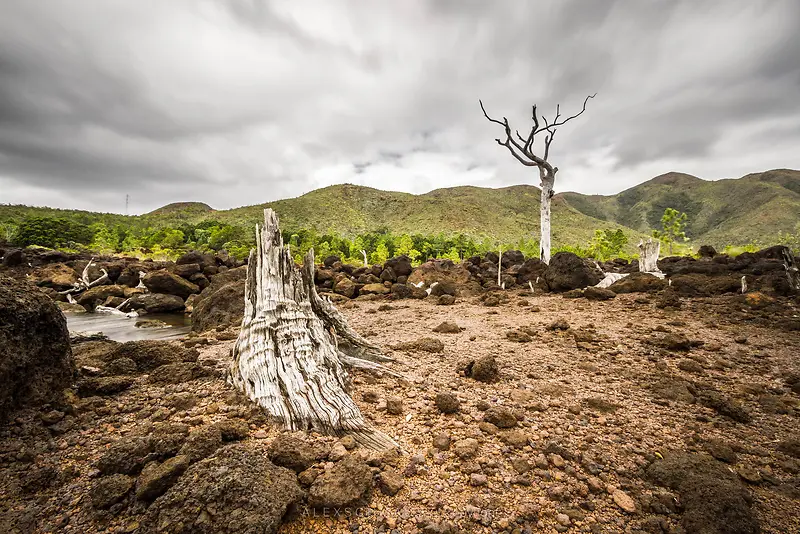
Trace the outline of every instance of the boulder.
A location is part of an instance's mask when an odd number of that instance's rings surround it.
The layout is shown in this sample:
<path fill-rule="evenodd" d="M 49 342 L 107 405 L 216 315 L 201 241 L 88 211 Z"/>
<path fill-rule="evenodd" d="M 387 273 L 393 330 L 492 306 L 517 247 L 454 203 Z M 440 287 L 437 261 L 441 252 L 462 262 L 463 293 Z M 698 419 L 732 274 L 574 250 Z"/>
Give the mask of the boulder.
<path fill-rule="evenodd" d="M 24 263 L 25 259 L 25 255 L 22 249 L 9 249 L 11 250 L 6 250 L 3 256 L 3 265 L 7 267 L 15 267 L 20 265 Z"/>
<path fill-rule="evenodd" d="M 267 453 L 270 460 L 277 465 L 299 472 L 303 471 L 325 458 L 328 451 L 320 445 L 298 437 L 289 433 L 282 433 L 270 443 Z"/>
<path fill-rule="evenodd" d="M 28 278 L 28 281 L 38 286 L 45 287 L 50 287 L 60 291 L 72 288 L 78 282 L 78 274 L 70 267 L 62 263 L 51 264 L 35 269 Z"/>
<path fill-rule="evenodd" d="M 184 301 L 179 297 L 175 295 L 170 295 L 159 293 L 145 293 L 132 296 L 128 304 L 129 308 L 133 310 L 143 309 L 149 313 L 166 313 L 182 311 L 185 306 Z"/>
<path fill-rule="evenodd" d="M 410 298 L 412 295 L 412 288 L 405 284 L 401 283 L 393 283 L 390 290 L 391 294 L 400 299 Z"/>
<path fill-rule="evenodd" d="M 714 247 L 710 245 L 702 245 L 698 251 L 698 255 L 702 258 L 713 258 L 718 254 Z"/>
<path fill-rule="evenodd" d="M 536 282 L 536 280 L 543 277 L 548 266 L 538 258 L 528 258 L 519 268 L 517 272 L 517 281 L 522 285 L 527 285 L 527 282 Z"/>
<path fill-rule="evenodd" d="M 348 278 L 347 277 L 343 277 L 334 285 L 333 289 L 335 293 L 343 295 L 349 298 L 354 298 L 358 293 L 360 286 Z"/>
<path fill-rule="evenodd" d="M 546 283 L 551 291 L 560 292 L 583 288 L 596 285 L 604 277 L 602 271 L 590 261 L 585 260 L 570 252 L 558 252 L 552 257 L 544 275 Z"/>
<path fill-rule="evenodd" d="M 355 454 L 349 454 L 317 478 L 309 489 L 308 504 L 316 509 L 333 508 L 342 508 L 364 504 L 368 499 L 371 492 L 373 480 L 372 472 L 367 464 Z"/>
<path fill-rule="evenodd" d="M 177 259 L 175 263 L 177 265 L 182 265 L 197 264 L 201 270 L 208 266 L 216 266 L 216 261 L 213 255 L 197 251 L 191 251 L 184 254 Z"/>
<path fill-rule="evenodd" d="M 185 300 L 189 295 L 200 292 L 200 288 L 196 285 L 183 278 L 164 269 L 147 273 L 142 280 L 144 284 L 151 292 L 169 294 L 178 296 Z"/>
<path fill-rule="evenodd" d="M 363 286 L 358 294 L 363 295 L 384 295 L 390 293 L 390 289 L 381 283 L 371 283 Z"/>
<path fill-rule="evenodd" d="M 335 255 L 328 255 L 323 261 L 323 265 L 327 268 L 332 268 L 337 262 L 341 262 L 341 258 L 339 256 Z"/>
<path fill-rule="evenodd" d="M 625 293 L 658 291 L 665 288 L 668 284 L 665 280 L 648 273 L 635 272 L 611 284 L 608 289 L 618 294 Z"/>
<path fill-rule="evenodd" d="M 662 459 L 658 459 L 649 466 L 646 471 L 648 478 L 660 485 L 668 487 L 678 492 L 684 511 L 681 519 L 681 523 L 686 532 L 709 533 L 718 533 L 757 534 L 760 530 L 759 522 L 751 507 L 753 499 L 746 487 L 740 482 L 736 474 L 732 472 L 725 465 L 706 454 L 696 454 L 675 451 L 664 454 Z"/>
<path fill-rule="evenodd" d="M 741 293 L 741 277 L 737 274 L 732 274 L 713 276 L 693 273 L 691 274 L 678 274 L 670 277 L 671 282 L 671 286 L 678 294 L 692 296 L 704 296 L 719 295 L 727 293 Z"/>
<path fill-rule="evenodd" d="M 178 276 L 188 279 L 195 274 L 202 273 L 202 269 L 199 263 L 190 263 L 188 264 L 176 264 L 172 267 L 171 272 Z"/>
<path fill-rule="evenodd" d="M 605 288 L 601 288 L 590 286 L 583 291 L 583 295 L 585 299 L 592 300 L 598 300 L 600 301 L 612 299 L 616 297 L 616 293 L 613 291 Z"/>
<path fill-rule="evenodd" d="M 461 296 L 462 290 L 470 281 L 472 277 L 471 273 L 464 264 L 455 264 L 450 260 L 431 260 L 417 267 L 408 278 L 407 283 L 415 285 L 422 281 L 426 287 L 430 287 L 434 282 L 449 284 L 459 289 L 456 296 Z"/>
<path fill-rule="evenodd" d="M 508 251 L 504 251 L 502 255 L 501 264 L 504 269 L 508 269 L 512 266 L 524 264 L 525 260 L 524 254 L 518 250 L 510 250 Z"/>
<path fill-rule="evenodd" d="M 79 294 L 76 299 L 78 304 L 91 311 L 97 306 L 102 304 L 110 297 L 124 297 L 126 287 L 118 285 L 101 285 L 89 289 Z"/>
<path fill-rule="evenodd" d="M 33 285 L 0 276 L 0 421 L 4 420 L 12 410 L 23 405 L 37 405 L 55 400 L 72 382 L 74 366 L 66 320 L 57 305 Z"/>
<path fill-rule="evenodd" d="M 211 284 L 195 299 L 192 317 L 192 330 L 196 332 L 202 332 L 218 327 L 240 326 L 244 313 L 244 295 L 246 272 L 247 266 L 241 266 L 216 275 L 211 278 Z"/>
<path fill-rule="evenodd" d="M 214 455 L 191 466 L 165 494 L 160 497 L 148 508 L 141 525 L 142 533 L 169 532 L 175 534 L 211 534 L 246 533 L 273 534 L 277 531 L 288 508 L 302 498 L 303 493 L 293 472 L 275 465 L 265 458 L 263 451 L 241 444 L 223 447 Z"/>
<path fill-rule="evenodd" d="M 409 276 L 412 272 L 411 258 L 406 255 L 401 255 L 387 260 L 384 264 L 384 268 L 391 268 L 396 275 L 397 276 Z"/>

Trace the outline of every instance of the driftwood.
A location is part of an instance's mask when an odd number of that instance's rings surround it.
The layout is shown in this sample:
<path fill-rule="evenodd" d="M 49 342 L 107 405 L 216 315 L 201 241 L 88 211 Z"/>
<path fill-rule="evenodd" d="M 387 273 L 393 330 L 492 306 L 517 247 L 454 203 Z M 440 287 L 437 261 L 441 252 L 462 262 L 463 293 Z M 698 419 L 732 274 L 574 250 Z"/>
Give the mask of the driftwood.
<path fill-rule="evenodd" d="M 380 365 L 373 360 L 386 360 L 378 348 L 365 340 L 349 327 L 343 316 L 329 303 L 317 295 L 313 280 L 313 251 L 307 256 L 303 270 L 297 268 L 283 245 L 276 214 L 270 209 L 265 209 L 263 228 L 256 227 L 258 247 L 250 253 L 245 290 L 245 310 L 240 333 L 232 351 L 232 364 L 228 378 L 229 382 L 265 409 L 272 419 L 291 430 L 312 430 L 331 435 L 351 435 L 363 446 L 377 450 L 396 447 L 396 443 L 389 437 L 368 424 L 347 392 L 349 381 L 344 364 L 368 369 Z M 362 357 L 345 354 L 339 349 L 334 332 L 338 335 Z"/>
<path fill-rule="evenodd" d="M 83 270 L 80 280 L 74 284 L 72 288 L 64 291 L 59 292 L 59 294 L 66 295 L 69 302 L 73 303 L 73 299 L 72 295 L 85 291 L 93 287 L 104 284 L 110 281 L 108 273 L 105 269 L 101 269 L 102 275 L 92 282 L 89 278 L 89 269 L 94 263 L 94 257 L 92 257 Z"/>

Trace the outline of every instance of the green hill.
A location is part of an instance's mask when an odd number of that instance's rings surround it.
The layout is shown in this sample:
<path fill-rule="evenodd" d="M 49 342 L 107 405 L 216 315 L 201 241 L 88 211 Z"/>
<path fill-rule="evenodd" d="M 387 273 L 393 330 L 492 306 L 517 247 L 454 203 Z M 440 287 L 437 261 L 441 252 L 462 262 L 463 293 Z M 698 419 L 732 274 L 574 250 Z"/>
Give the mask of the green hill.
<path fill-rule="evenodd" d="M 435 190 L 421 195 L 383 191 L 367 187 L 345 184 L 315 190 L 299 197 L 227 210 L 216 210 L 200 202 L 173 203 L 141 216 L 130 216 L 8 205 L 0 205 L 0 223 L 18 221 L 29 215 L 72 218 L 86 224 L 99 221 L 108 225 L 119 224 L 162 227 L 217 221 L 250 228 L 261 220 L 263 207 L 272 207 L 279 215 L 285 230 L 313 229 L 321 234 L 330 233 L 347 237 L 384 228 L 398 234 L 464 234 L 476 238 L 489 238 L 508 243 L 537 236 L 539 225 L 539 190 L 536 186 L 522 185 L 493 189 L 466 186 Z M 558 194 L 553 199 L 553 245 L 584 245 L 592 239 L 595 228 L 623 228 L 631 237 L 630 242 L 660 226 L 660 217 L 668 206 L 688 213 L 687 233 L 694 243 L 718 246 L 774 242 L 779 232 L 794 232 L 800 218 L 800 171 L 779 169 L 728 180 L 708 181 L 683 173 L 667 173 L 614 195 L 585 195 L 571 192 Z"/>

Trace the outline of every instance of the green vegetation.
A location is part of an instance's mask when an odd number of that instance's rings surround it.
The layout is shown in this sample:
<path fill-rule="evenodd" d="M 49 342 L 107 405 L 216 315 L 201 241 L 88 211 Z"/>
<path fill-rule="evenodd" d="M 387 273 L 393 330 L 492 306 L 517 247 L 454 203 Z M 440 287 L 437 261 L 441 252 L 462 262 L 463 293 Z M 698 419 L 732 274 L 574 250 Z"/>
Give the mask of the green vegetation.
<path fill-rule="evenodd" d="M 687 214 L 679 211 L 673 208 L 666 208 L 661 219 L 662 230 L 653 230 L 653 236 L 668 246 L 669 255 L 673 255 L 673 243 L 680 241 L 687 241 L 685 230 L 687 222 Z"/>
<path fill-rule="evenodd" d="M 136 216 L 0 204 L 0 244 L 34 244 L 168 259 L 192 248 L 213 251 L 225 249 L 234 257 L 246 256 L 254 242 L 254 226 L 262 220 L 264 207 L 276 209 L 286 239 L 297 259 L 313 245 L 319 259 L 333 253 L 358 264 L 364 262 L 360 250 L 366 250 L 370 260 L 406 253 L 418 262 L 434 256 L 455 259 L 490 250 L 520 250 L 528 257 L 538 257 L 539 189 L 525 185 L 494 189 L 459 187 L 436 190 L 421 196 L 344 184 L 320 189 L 296 198 L 226 210 L 215 210 L 205 204 L 192 202 L 170 204 L 152 212 Z M 637 253 L 636 243 L 650 234 L 653 220 L 658 223 L 667 207 L 688 214 L 684 231 L 696 245 L 744 247 L 756 243 L 766 246 L 782 242 L 797 247 L 800 215 L 800 171 L 774 170 L 737 179 L 709 182 L 686 174 L 669 173 L 612 196 L 561 193 L 553 198 L 552 233 L 553 253 L 565 250 L 604 259 L 615 256 L 631 257 Z"/>

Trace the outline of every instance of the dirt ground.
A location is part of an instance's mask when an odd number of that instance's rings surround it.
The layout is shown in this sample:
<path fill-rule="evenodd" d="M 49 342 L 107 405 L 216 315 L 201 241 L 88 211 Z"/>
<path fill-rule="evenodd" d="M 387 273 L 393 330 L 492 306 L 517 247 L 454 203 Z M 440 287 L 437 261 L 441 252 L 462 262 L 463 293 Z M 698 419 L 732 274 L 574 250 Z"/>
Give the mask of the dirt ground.
<path fill-rule="evenodd" d="M 658 309 L 655 298 L 631 293 L 603 302 L 506 291 L 507 301 L 488 307 L 477 298 L 460 299 L 452 306 L 438 306 L 428 301 L 354 301 L 340 305 L 352 326 L 397 359 L 387 367 L 406 378 L 353 371 L 353 396 L 365 417 L 399 443 L 406 453 L 390 463 L 389 470 L 399 475 L 399 492 L 392 496 L 376 490 L 367 507 L 351 510 L 295 510 L 279 531 L 285 533 L 316 532 L 681 532 L 681 510 L 692 505 L 681 491 L 656 485 L 647 467 L 677 451 L 713 454 L 752 498 L 751 510 L 763 533 L 800 533 L 800 466 L 796 441 L 800 435 L 800 401 L 795 380 L 800 373 L 798 311 L 788 299 L 769 307 L 734 296 L 683 301 L 680 309 Z M 110 397 L 97 397 L 58 432 L 41 426 L 42 411 L 23 411 L 7 428 L 0 428 L 0 528 L 12 532 L 137 532 L 145 505 L 133 502 L 107 512 L 94 511 L 87 498 L 99 458 L 112 442 L 146 432 L 148 423 L 167 421 L 196 427 L 226 418 L 239 418 L 250 424 L 247 440 L 268 442 L 280 432 L 223 382 L 232 341 L 210 338 L 201 346 L 199 361 L 213 376 L 163 386 L 140 376 L 131 388 Z M 483 383 L 460 372 L 469 361 L 494 355 L 500 372 L 497 381 Z M 443 414 L 436 406 L 437 393 L 454 393 L 460 403 L 457 413 Z M 398 344 L 434 337 L 444 344 L 440 353 L 434 341 L 421 344 L 433 351 L 398 348 Z M 433 332 L 443 321 L 457 324 L 459 333 Z"/>

